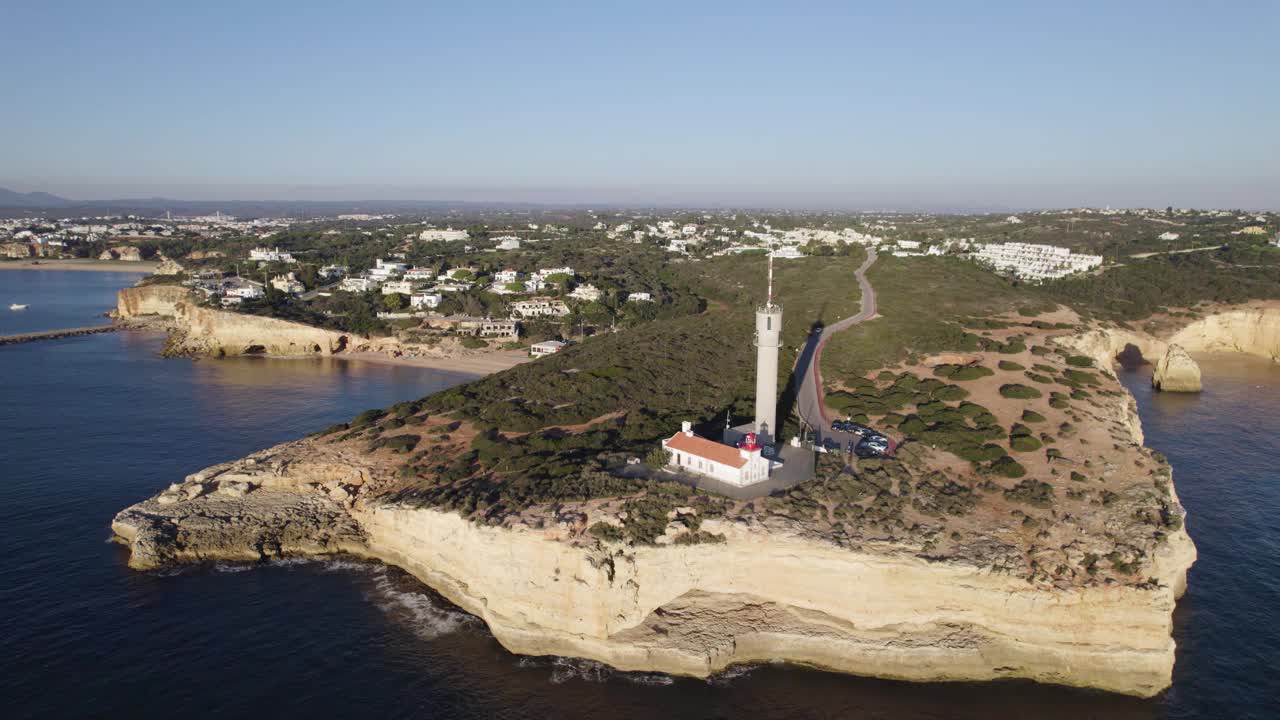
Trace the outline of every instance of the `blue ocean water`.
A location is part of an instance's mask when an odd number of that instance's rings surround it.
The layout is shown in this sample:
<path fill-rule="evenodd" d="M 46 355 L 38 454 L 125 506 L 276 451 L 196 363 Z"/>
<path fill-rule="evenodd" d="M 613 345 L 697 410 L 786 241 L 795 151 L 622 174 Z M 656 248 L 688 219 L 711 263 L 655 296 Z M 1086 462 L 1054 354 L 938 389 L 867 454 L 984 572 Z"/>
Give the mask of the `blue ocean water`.
<path fill-rule="evenodd" d="M 1179 652 L 1174 688 L 1157 699 L 1145 700 L 1017 682 L 918 685 L 771 666 L 734 671 L 709 682 L 620 672 L 579 660 L 516 657 L 504 651 L 478 623 L 397 569 L 361 562 L 281 562 L 262 566 L 210 565 L 153 573 L 131 572 L 124 549 L 107 542 L 113 513 L 190 472 L 349 418 L 364 409 L 416 398 L 464 379 L 425 370 L 331 360 L 166 360 L 158 357 L 161 336 L 119 333 L 0 348 L 0 655 L 0 705 L 6 718 L 125 717 L 737 718 L 1273 718 L 1280 690 L 1271 667 L 1280 653 L 1280 566 L 1280 470 L 1273 461 L 1280 446 L 1280 373 L 1272 364 L 1240 357 L 1205 362 L 1206 391 L 1199 396 L 1152 395 L 1144 370 L 1121 375 L 1140 401 L 1148 443 L 1168 454 L 1201 556 L 1175 620 Z M 75 272 L 89 287 L 130 281 Z"/>
<path fill-rule="evenodd" d="M 0 335 L 4 335 L 106 324 L 108 320 L 102 313 L 115 307 L 117 289 L 133 284 L 147 273 L 104 272 L 53 270 L 5 270 L 0 271 Z M 9 310 L 10 304 L 28 304 L 25 310 Z"/>

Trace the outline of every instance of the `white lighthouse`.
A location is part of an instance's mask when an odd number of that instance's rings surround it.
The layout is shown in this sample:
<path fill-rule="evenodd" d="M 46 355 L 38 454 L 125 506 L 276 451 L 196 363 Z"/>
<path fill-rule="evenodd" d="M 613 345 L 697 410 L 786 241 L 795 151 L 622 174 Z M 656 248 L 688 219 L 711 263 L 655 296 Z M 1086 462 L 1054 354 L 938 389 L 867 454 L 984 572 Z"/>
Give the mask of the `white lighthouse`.
<path fill-rule="evenodd" d="M 773 259 L 771 254 L 768 261 L 768 278 L 766 302 L 757 308 L 755 318 L 755 344 L 757 348 L 757 365 L 754 430 L 764 446 L 771 446 L 777 436 L 777 421 L 776 417 L 778 365 L 779 351 L 781 345 L 782 307 L 772 302 Z"/>

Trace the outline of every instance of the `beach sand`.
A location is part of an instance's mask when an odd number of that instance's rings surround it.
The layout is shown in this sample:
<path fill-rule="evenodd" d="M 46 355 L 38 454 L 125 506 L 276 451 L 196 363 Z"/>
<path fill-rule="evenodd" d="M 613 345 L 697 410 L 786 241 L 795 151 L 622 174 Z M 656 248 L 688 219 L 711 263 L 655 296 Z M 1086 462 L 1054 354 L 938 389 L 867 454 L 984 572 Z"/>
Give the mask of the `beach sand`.
<path fill-rule="evenodd" d="M 332 357 L 395 365 L 426 368 L 478 376 L 482 376 L 508 369 L 531 359 L 526 351 L 518 350 L 504 350 L 487 353 L 450 358 L 422 357 L 411 357 L 407 356 L 395 357 L 381 353 L 371 352 L 358 352 L 337 354 Z"/>
<path fill-rule="evenodd" d="M 50 270 L 151 273 L 157 269 L 159 263 L 152 261 L 129 262 L 123 261 L 105 261 L 93 259 L 48 259 L 33 258 L 29 259 L 13 260 L 0 262 L 0 270 Z"/>

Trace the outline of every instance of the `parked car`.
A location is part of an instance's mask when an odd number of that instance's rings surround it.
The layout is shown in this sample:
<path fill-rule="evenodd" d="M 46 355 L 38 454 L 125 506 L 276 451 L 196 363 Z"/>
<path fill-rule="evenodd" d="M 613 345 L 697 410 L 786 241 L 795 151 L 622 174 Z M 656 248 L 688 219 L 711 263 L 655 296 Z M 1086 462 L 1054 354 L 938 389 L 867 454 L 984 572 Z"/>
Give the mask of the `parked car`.
<path fill-rule="evenodd" d="M 880 457 L 887 454 L 889 447 L 888 439 L 881 436 L 874 438 L 864 438 L 859 441 L 854 448 L 854 453 L 860 458 Z"/>

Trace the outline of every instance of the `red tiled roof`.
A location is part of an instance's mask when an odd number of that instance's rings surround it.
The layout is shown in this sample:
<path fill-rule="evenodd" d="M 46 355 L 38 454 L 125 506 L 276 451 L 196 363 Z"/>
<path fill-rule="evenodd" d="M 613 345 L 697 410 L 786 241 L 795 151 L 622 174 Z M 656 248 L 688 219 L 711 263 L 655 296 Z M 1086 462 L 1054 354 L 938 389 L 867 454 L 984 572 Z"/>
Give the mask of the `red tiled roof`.
<path fill-rule="evenodd" d="M 721 464 L 740 469 L 747 464 L 747 459 L 742 457 L 738 449 L 730 446 L 725 445 L 694 435 L 687 435 L 682 432 L 678 432 L 665 443 L 669 448 L 687 453 Z"/>

